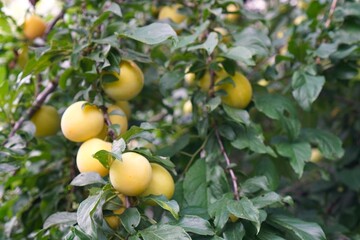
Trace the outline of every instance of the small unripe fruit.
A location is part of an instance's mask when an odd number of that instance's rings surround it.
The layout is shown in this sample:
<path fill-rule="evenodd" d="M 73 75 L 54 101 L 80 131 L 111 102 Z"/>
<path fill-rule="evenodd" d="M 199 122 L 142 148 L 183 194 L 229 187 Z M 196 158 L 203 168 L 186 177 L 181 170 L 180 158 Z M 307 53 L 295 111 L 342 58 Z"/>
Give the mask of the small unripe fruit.
<path fill-rule="evenodd" d="M 122 159 L 113 161 L 110 167 L 109 177 L 112 185 L 117 191 L 128 196 L 137 196 L 144 192 L 149 185 L 151 181 L 152 177 L 152 170 L 151 166 L 149 162 L 146 158 L 139 154 L 134 152 L 127 152 L 122 155 Z"/>
<path fill-rule="evenodd" d="M 195 82 L 195 73 L 194 73 L 188 72 L 190 73 L 187 73 L 184 75 L 184 79 L 187 85 L 189 86 L 193 86 Z"/>
<path fill-rule="evenodd" d="M 158 18 L 160 20 L 169 19 L 178 24 L 182 22 L 186 19 L 186 16 L 179 13 L 179 12 L 176 11 L 183 6 L 179 4 L 175 4 L 177 5 L 169 6 L 165 6 L 161 8 L 159 13 Z"/>
<path fill-rule="evenodd" d="M 55 135 L 60 128 L 60 117 L 57 111 L 54 107 L 46 105 L 44 105 L 39 108 L 31 118 L 31 120 L 34 124 L 36 128 L 35 135 L 37 137 L 43 137 L 48 136 Z"/>
<path fill-rule="evenodd" d="M 323 158 L 323 156 L 321 152 L 320 152 L 318 148 L 313 148 L 311 151 L 311 156 L 310 160 L 311 162 L 316 163 L 320 162 Z"/>
<path fill-rule="evenodd" d="M 236 22 L 239 18 L 240 17 L 239 13 L 240 7 L 238 5 L 234 4 L 228 4 L 226 8 L 227 12 L 231 12 L 229 13 L 227 13 L 225 17 L 229 22 Z"/>
<path fill-rule="evenodd" d="M 104 167 L 99 161 L 92 156 L 97 152 L 101 150 L 111 151 L 112 144 L 110 143 L 97 138 L 93 138 L 84 142 L 80 147 L 77 154 L 76 160 L 77 166 L 79 170 L 81 173 L 86 172 L 95 172 L 99 173 L 102 177 L 108 175 L 109 170 Z"/>
<path fill-rule="evenodd" d="M 33 15 L 31 16 L 25 20 L 24 27 L 24 34 L 27 39 L 32 40 L 38 37 L 40 37 L 44 35 L 46 28 L 46 24 L 44 20 L 38 16 L 37 15 Z"/>
<path fill-rule="evenodd" d="M 192 100 L 188 100 L 184 103 L 183 107 L 183 111 L 184 115 L 190 115 L 192 113 L 193 107 L 191 101 Z"/>
<path fill-rule="evenodd" d="M 171 175 L 165 168 L 158 164 L 152 163 L 151 162 L 152 172 L 152 177 L 151 181 L 149 185 L 146 189 L 141 195 L 142 196 L 157 195 L 163 195 L 169 200 L 171 199 L 174 193 L 175 188 L 174 181 Z M 149 202 L 150 205 L 155 205 L 155 203 Z"/>
<path fill-rule="evenodd" d="M 82 142 L 94 137 L 98 135 L 102 129 L 104 125 L 104 118 L 102 112 L 96 106 L 88 105 L 84 105 L 87 101 L 80 101 L 75 103 L 74 103 L 67 108 L 64 113 L 61 120 L 61 128 L 63 133 L 66 138 L 72 141 L 77 142 Z"/>
<path fill-rule="evenodd" d="M 110 73 L 106 72 L 102 75 L 110 74 L 114 75 L 118 80 L 111 82 L 103 82 L 103 87 L 104 91 L 108 96 L 114 100 L 119 101 L 129 100 L 135 97 L 139 94 L 143 87 L 144 83 L 144 78 L 143 74 L 141 70 L 135 63 L 131 61 L 127 61 L 123 60 L 120 64 L 120 74 L 114 72 Z"/>
<path fill-rule="evenodd" d="M 230 221 L 234 223 L 235 222 L 238 220 L 238 217 L 234 216 L 236 215 L 230 214 L 229 217 Z"/>

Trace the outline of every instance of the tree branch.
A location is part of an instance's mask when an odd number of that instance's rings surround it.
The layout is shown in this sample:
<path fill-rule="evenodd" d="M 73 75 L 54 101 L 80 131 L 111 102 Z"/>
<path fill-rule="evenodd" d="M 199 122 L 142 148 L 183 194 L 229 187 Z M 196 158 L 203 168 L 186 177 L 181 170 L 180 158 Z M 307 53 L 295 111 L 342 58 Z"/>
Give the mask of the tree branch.
<path fill-rule="evenodd" d="M 331 5 L 328 17 L 325 23 L 325 27 L 328 28 L 330 25 L 335 9 L 337 4 L 337 0 L 333 0 Z"/>
<path fill-rule="evenodd" d="M 101 106 L 100 107 L 101 111 L 102 110 L 104 117 L 105 122 L 108 127 L 108 132 L 107 134 L 110 138 L 112 142 L 115 138 L 116 140 L 116 135 L 115 131 L 111 128 L 109 127 L 112 125 L 109 115 L 107 111 L 108 108 L 104 105 L 103 105 Z"/>
<path fill-rule="evenodd" d="M 44 39 L 46 39 L 48 35 L 53 28 L 60 19 L 62 19 L 65 13 L 65 9 L 62 9 L 60 13 L 53 19 L 47 27 L 44 34 Z"/>
<path fill-rule="evenodd" d="M 235 199 L 238 200 L 240 199 L 239 192 L 238 194 L 238 189 L 237 178 L 232 168 L 231 167 L 231 161 L 226 152 L 222 141 L 220 135 L 216 126 L 215 127 L 215 133 L 220 149 L 220 150 L 223 155 L 226 162 L 227 168 L 231 177 L 233 187 L 233 191 Z"/>

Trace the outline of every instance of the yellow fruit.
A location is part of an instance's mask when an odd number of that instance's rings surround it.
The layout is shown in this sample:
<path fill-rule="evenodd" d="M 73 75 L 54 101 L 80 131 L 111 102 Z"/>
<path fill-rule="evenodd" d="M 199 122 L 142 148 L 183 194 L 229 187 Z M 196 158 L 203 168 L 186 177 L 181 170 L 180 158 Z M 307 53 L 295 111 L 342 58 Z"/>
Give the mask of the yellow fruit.
<path fill-rule="evenodd" d="M 139 94 L 143 87 L 144 83 L 144 77 L 142 72 L 140 68 L 135 63 L 131 61 L 127 61 L 123 60 L 120 64 L 120 74 L 116 73 L 104 73 L 102 75 L 111 74 L 118 78 L 118 80 L 111 82 L 107 83 L 103 83 L 103 88 L 105 93 L 111 98 L 117 101 L 129 100 L 135 97 Z"/>
<path fill-rule="evenodd" d="M 297 16 L 294 20 L 294 22 L 293 20 L 294 25 L 298 26 L 299 25 L 308 18 L 304 15 L 299 15 L 301 16 Z"/>
<path fill-rule="evenodd" d="M 119 107 L 115 105 L 110 105 L 107 110 L 111 124 L 115 125 L 113 124 L 119 125 L 120 129 L 120 135 L 126 132 L 128 128 L 128 121 L 126 116 L 123 110 Z M 108 127 L 105 123 L 103 126 L 103 128 L 99 134 L 96 136 L 101 139 L 105 139 L 108 133 Z"/>
<path fill-rule="evenodd" d="M 179 13 L 178 10 L 178 9 L 182 7 L 182 5 L 178 4 L 171 6 L 165 6 L 161 8 L 159 13 L 158 18 L 160 20 L 169 19 L 178 24 L 182 22 L 186 19 L 186 16 Z"/>
<path fill-rule="evenodd" d="M 144 192 L 149 185 L 151 181 L 152 175 L 152 170 L 151 166 L 149 162 L 146 158 L 139 154 L 134 152 L 127 152 L 122 155 L 122 159 L 113 161 L 110 167 L 109 177 L 112 185 L 119 192 L 128 196 L 137 196 Z"/>
<path fill-rule="evenodd" d="M 130 105 L 128 101 L 117 101 L 115 104 L 123 110 L 128 120 L 129 118 L 130 120 L 131 114 L 131 109 Z"/>
<path fill-rule="evenodd" d="M 119 217 L 117 215 L 121 215 L 126 209 L 125 205 L 124 207 L 125 199 L 125 195 L 121 194 L 118 194 L 119 198 L 121 199 L 122 205 L 119 209 L 113 211 L 113 212 L 115 215 L 105 216 L 104 218 L 108 225 L 113 229 L 118 229 L 121 223 Z"/>
<path fill-rule="evenodd" d="M 310 161 L 314 163 L 316 163 L 320 162 L 323 158 L 323 156 L 321 152 L 320 152 L 318 148 L 313 148 L 311 152 L 311 156 Z"/>
<path fill-rule="evenodd" d="M 76 160 L 77 166 L 79 170 L 81 173 L 86 172 L 95 172 L 99 173 L 102 177 L 108 175 L 109 170 L 107 169 L 96 159 L 93 156 L 95 153 L 101 150 L 111 151 L 112 144 L 110 143 L 97 138 L 93 138 L 84 142 L 80 147 L 77 153 Z"/>
<path fill-rule="evenodd" d="M 98 135 L 102 129 L 104 125 L 104 118 L 102 112 L 96 106 L 84 105 L 87 101 L 81 101 L 74 103 L 67 108 L 64 113 L 61 120 L 61 128 L 63 133 L 66 138 L 72 141 L 77 142 L 82 142 L 94 137 Z"/>
<path fill-rule="evenodd" d="M 204 75 L 201 78 L 199 82 L 199 85 L 202 91 L 205 91 L 203 92 L 209 91 L 211 84 L 211 77 L 209 72 L 207 70 Z"/>
<path fill-rule="evenodd" d="M 184 115 L 189 115 L 191 114 L 193 109 L 192 105 L 191 100 L 187 100 L 184 104 L 183 107 L 183 111 Z"/>
<path fill-rule="evenodd" d="M 236 215 L 230 214 L 229 217 L 230 221 L 234 223 L 235 222 L 238 220 L 238 217 L 234 216 Z"/>
<path fill-rule="evenodd" d="M 229 4 L 228 6 L 227 4 L 226 11 L 231 13 L 227 13 L 225 17 L 229 22 L 235 22 L 239 19 L 240 15 L 239 10 L 240 12 L 240 7 L 238 5 L 234 4 Z"/>
<path fill-rule="evenodd" d="M 184 76 L 184 79 L 187 85 L 189 86 L 193 86 L 195 82 L 195 74 L 190 72 L 188 74 L 187 72 Z"/>
<path fill-rule="evenodd" d="M 215 26 L 214 31 L 219 32 L 222 37 L 222 42 L 225 43 L 229 43 L 231 40 L 231 36 L 229 34 L 228 30 L 224 28 L 220 27 L 216 27 Z"/>
<path fill-rule="evenodd" d="M 244 108 L 250 103 L 252 96 L 252 88 L 250 83 L 246 77 L 237 71 L 234 75 L 235 76 L 229 76 L 233 79 L 234 84 L 230 83 L 225 83 L 215 87 L 216 91 L 220 90 L 224 90 L 227 94 L 228 95 L 222 96 L 222 102 L 225 104 L 235 108 Z M 227 77 L 223 72 L 217 73 L 219 74 L 217 77 L 216 82 L 218 82 Z"/>
<path fill-rule="evenodd" d="M 54 107 L 46 105 L 42 105 L 31 118 L 31 120 L 34 124 L 36 128 L 35 135 L 37 137 L 43 137 L 48 136 L 55 135 L 60 128 L 60 117 L 57 111 Z"/>
<path fill-rule="evenodd" d="M 151 162 L 152 173 L 152 177 L 151 181 L 149 185 L 146 189 L 141 195 L 142 196 L 157 195 L 163 195 L 169 200 L 171 199 L 174 193 L 175 188 L 174 181 L 171 175 L 165 168 L 158 164 L 152 163 Z M 149 202 L 150 205 L 155 205 L 155 203 Z"/>
<path fill-rule="evenodd" d="M 46 24 L 44 20 L 38 16 L 34 15 L 31 16 L 25 20 L 24 27 L 24 34 L 27 39 L 32 40 L 38 37 L 42 37 L 45 32 L 46 28 Z"/>

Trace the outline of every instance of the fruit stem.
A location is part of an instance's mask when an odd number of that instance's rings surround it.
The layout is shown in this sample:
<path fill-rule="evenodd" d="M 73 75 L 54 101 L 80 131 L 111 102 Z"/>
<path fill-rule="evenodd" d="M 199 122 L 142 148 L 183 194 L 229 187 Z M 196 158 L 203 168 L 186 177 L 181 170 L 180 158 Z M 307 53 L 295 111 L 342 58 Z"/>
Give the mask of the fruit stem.
<path fill-rule="evenodd" d="M 237 200 L 241 199 L 240 198 L 238 191 L 237 177 L 236 176 L 232 168 L 231 167 L 231 161 L 226 152 L 222 141 L 220 135 L 216 126 L 215 127 L 215 133 L 220 149 L 220 150 L 223 155 L 226 162 L 227 168 L 231 177 L 233 188 L 234 198 Z"/>
<path fill-rule="evenodd" d="M 112 125 L 109 115 L 107 111 L 107 107 L 105 105 L 101 105 L 103 106 L 100 106 L 101 111 L 102 110 L 104 117 L 105 122 L 108 127 L 108 134 L 107 134 L 110 138 L 112 142 L 115 138 L 116 140 L 116 135 L 115 131 L 111 128 L 109 127 Z"/>
<path fill-rule="evenodd" d="M 5 141 L 3 145 L 7 144 L 8 139 L 15 135 L 15 134 L 20 128 L 25 121 L 25 120 L 30 119 L 41 106 L 45 101 L 49 94 L 50 94 L 55 91 L 55 90 L 58 85 L 58 79 L 55 80 L 50 82 L 50 83 L 43 91 L 38 94 L 35 100 L 25 114 L 16 122 L 15 123 L 9 135 L 7 140 Z"/>
<path fill-rule="evenodd" d="M 332 18 L 333 15 L 337 4 L 337 0 L 333 0 L 331 5 L 328 17 L 325 23 L 325 27 L 328 28 L 330 25 Z"/>

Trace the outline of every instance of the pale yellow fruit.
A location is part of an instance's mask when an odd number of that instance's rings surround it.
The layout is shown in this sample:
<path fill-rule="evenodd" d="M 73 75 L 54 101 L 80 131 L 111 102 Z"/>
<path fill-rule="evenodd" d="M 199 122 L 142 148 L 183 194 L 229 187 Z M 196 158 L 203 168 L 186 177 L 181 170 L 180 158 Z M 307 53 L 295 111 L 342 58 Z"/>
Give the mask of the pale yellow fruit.
<path fill-rule="evenodd" d="M 74 103 L 67 108 L 64 113 L 61 120 L 61 129 L 65 137 L 70 140 L 76 142 L 82 142 L 94 137 L 98 135 L 102 129 L 104 125 L 104 118 L 102 112 L 95 106 L 88 105 L 84 105 L 87 101 L 81 101 Z"/>
<path fill-rule="evenodd" d="M 118 80 L 112 82 L 104 83 L 103 81 L 103 88 L 105 93 L 111 98 L 117 101 L 129 100 L 137 96 L 141 91 L 143 87 L 144 83 L 144 76 L 140 68 L 135 63 L 131 61 L 127 61 L 123 60 L 120 64 L 120 74 L 116 73 L 110 73 L 106 72 L 102 75 L 111 74 L 118 78 Z"/>
<path fill-rule="evenodd" d="M 125 204 L 124 206 L 125 200 L 125 195 L 121 194 L 118 194 L 119 198 L 120 198 L 123 205 L 118 209 L 113 211 L 113 213 L 116 215 L 107 216 L 104 217 L 105 220 L 109 226 L 113 229 L 118 229 L 121 223 L 119 217 L 117 215 L 121 215 L 126 209 Z"/>
<path fill-rule="evenodd" d="M 151 162 L 152 172 L 152 177 L 151 181 L 149 185 L 146 189 L 141 195 L 142 196 L 157 195 L 163 195 L 169 200 L 171 199 L 174 193 L 175 189 L 174 181 L 171 175 L 165 168 L 158 164 L 152 163 Z M 151 202 L 148 203 L 151 205 L 155 205 L 155 203 Z"/>
<path fill-rule="evenodd" d="M 123 110 L 128 120 L 129 119 L 131 118 L 131 109 L 130 105 L 128 101 L 117 101 L 115 104 Z"/>
<path fill-rule="evenodd" d="M 220 27 L 216 27 L 215 26 L 214 31 L 219 32 L 222 37 L 222 42 L 225 43 L 229 43 L 231 41 L 231 37 L 227 29 Z"/>
<path fill-rule="evenodd" d="M 23 29 L 25 37 L 30 40 L 32 40 L 38 37 L 40 37 L 44 35 L 46 28 L 46 24 L 44 20 L 38 16 L 36 15 L 32 15 L 26 19 L 24 25 L 24 29 Z"/>
<path fill-rule="evenodd" d="M 316 163 L 320 162 L 323 158 L 323 156 L 321 152 L 320 152 L 318 148 L 313 148 L 311 151 L 311 156 L 310 160 L 311 162 Z"/>
<path fill-rule="evenodd" d="M 189 115 L 191 114 L 193 110 L 193 107 L 191 101 L 192 100 L 188 100 L 184 103 L 183 107 L 183 111 L 184 115 Z"/>
<path fill-rule="evenodd" d="M 299 25 L 304 21 L 307 19 L 306 15 L 299 15 L 301 16 L 297 16 L 294 20 L 294 22 L 293 20 L 294 25 L 298 26 Z"/>
<path fill-rule="evenodd" d="M 246 77 L 237 71 L 233 76 L 227 75 L 232 78 L 234 84 L 230 83 L 225 83 L 215 87 L 216 91 L 220 90 L 224 90 L 227 94 L 227 95 L 221 97 L 223 103 L 232 107 L 237 108 L 245 108 L 250 103 L 252 96 L 252 87 L 250 83 Z M 216 83 L 228 76 L 224 75 L 224 71 L 221 72 L 217 74 L 219 74 L 216 79 Z"/>
<path fill-rule="evenodd" d="M 187 85 L 189 86 L 193 86 L 195 82 L 195 73 L 194 73 L 188 72 L 190 73 L 187 73 L 184 75 L 184 79 Z"/>
<path fill-rule="evenodd" d="M 60 128 L 60 117 L 57 111 L 54 107 L 46 105 L 44 105 L 39 108 L 31 118 L 31 120 L 34 124 L 36 129 L 35 134 L 36 137 L 43 137 L 48 136 L 55 135 Z"/>
<path fill-rule="evenodd" d="M 110 167 L 109 177 L 112 185 L 117 191 L 128 196 L 137 196 L 144 192 L 149 185 L 151 181 L 152 177 L 152 170 L 151 166 L 149 162 L 146 158 L 139 154 L 134 152 L 127 152 L 122 155 L 122 159 L 113 161 Z"/>
<path fill-rule="evenodd" d="M 107 112 L 112 125 L 116 125 L 115 124 L 120 126 L 120 135 L 126 132 L 128 128 L 128 121 L 126 116 L 123 110 L 119 107 L 115 105 L 111 105 L 107 108 Z M 108 127 L 105 123 L 103 127 L 103 128 L 99 134 L 96 136 L 101 139 L 105 139 L 107 135 L 108 131 Z"/>
<path fill-rule="evenodd" d="M 186 16 L 178 12 L 178 9 L 182 7 L 182 5 L 178 4 L 171 6 L 165 6 L 160 9 L 158 17 L 159 20 L 169 19 L 178 24 L 182 22 L 186 19 Z"/>
<path fill-rule="evenodd" d="M 76 159 L 76 163 L 78 168 L 81 173 L 86 172 L 95 172 L 99 173 L 102 177 L 108 175 L 109 170 L 104 167 L 99 161 L 92 156 L 97 152 L 101 150 L 111 151 L 112 144 L 110 143 L 97 138 L 93 138 L 84 142 L 80 147 L 77 153 Z"/>
<path fill-rule="evenodd" d="M 235 222 L 238 220 L 238 217 L 234 216 L 236 215 L 230 214 L 229 217 L 230 221 L 234 223 Z"/>
<path fill-rule="evenodd" d="M 239 14 L 240 8 L 238 5 L 234 4 L 228 4 L 226 8 L 227 12 L 229 12 L 231 13 L 227 13 L 225 17 L 229 22 L 236 22 L 240 17 L 240 12 Z"/>
<path fill-rule="evenodd" d="M 204 75 L 200 78 L 200 80 L 198 84 L 199 84 L 201 90 L 205 92 L 210 90 L 211 84 L 211 77 L 209 72 L 207 70 Z"/>

